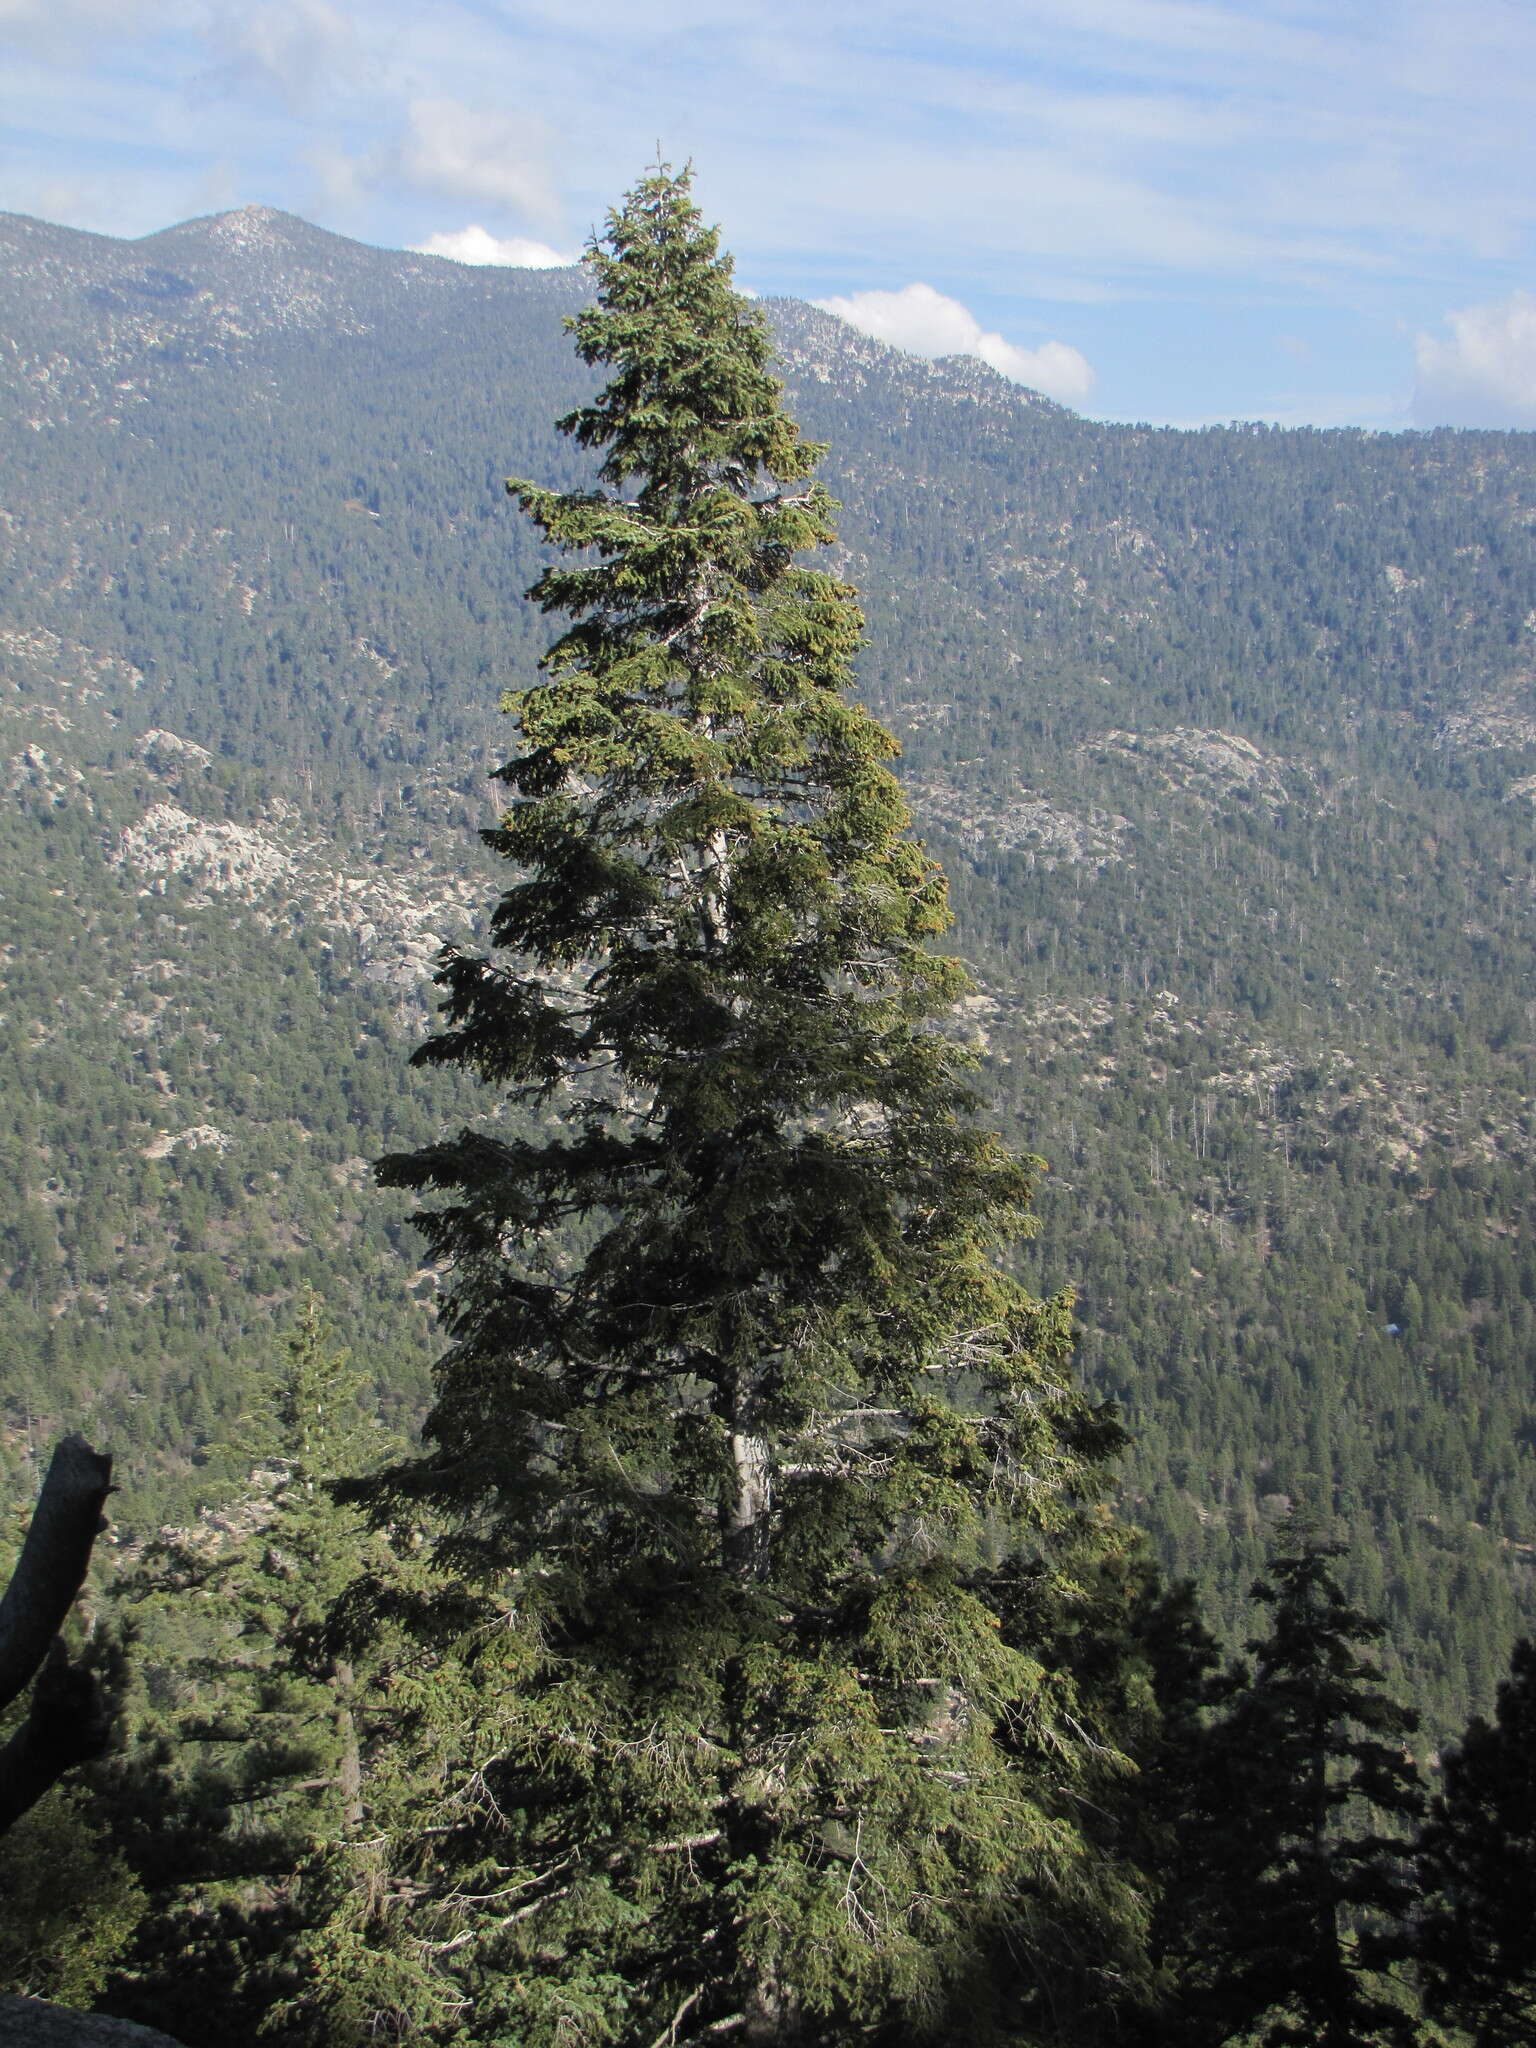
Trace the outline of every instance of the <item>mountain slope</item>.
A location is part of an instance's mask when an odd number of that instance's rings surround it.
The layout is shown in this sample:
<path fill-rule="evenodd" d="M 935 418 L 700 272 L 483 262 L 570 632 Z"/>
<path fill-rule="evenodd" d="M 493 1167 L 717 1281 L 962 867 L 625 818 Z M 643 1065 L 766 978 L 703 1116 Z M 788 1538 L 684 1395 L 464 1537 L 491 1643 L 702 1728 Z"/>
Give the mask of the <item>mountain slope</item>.
<path fill-rule="evenodd" d="M 1355 1534 L 1359 1592 L 1391 1613 L 1413 1680 L 1441 1718 L 1483 1701 L 1534 1601 L 1531 910 L 1536 882 L 1536 446 L 1529 435 L 1157 431 L 1090 424 L 969 362 L 919 363 L 795 302 L 771 303 L 793 410 L 830 451 L 844 559 L 870 614 L 864 694 L 900 735 L 913 809 L 954 876 L 959 944 L 980 975 L 968 1013 L 1009 1128 L 1052 1161 L 1027 1272 L 1081 1287 L 1087 1367 L 1138 1431 L 1127 1487 L 1172 1562 L 1200 1573 L 1229 1623 L 1284 1504 L 1312 1500 Z M 521 601 L 538 557 L 499 488 L 507 471 L 565 482 L 579 473 L 551 421 L 586 387 L 559 325 L 582 291 L 579 272 L 505 273 L 362 247 L 262 208 L 123 243 L 0 216 L 0 871 L 10 1172 L 1 1195 L 11 1463 L 66 1418 L 123 1445 L 145 1514 L 220 1482 L 220 1453 L 298 1285 L 320 1284 L 403 1418 L 425 1384 L 430 1284 L 389 1200 L 364 1185 L 367 1158 L 485 1107 L 403 1064 L 426 1019 L 423 974 L 435 942 L 469 932 L 494 886 L 472 832 L 490 813 L 500 687 L 529 675 L 547 630 Z"/>

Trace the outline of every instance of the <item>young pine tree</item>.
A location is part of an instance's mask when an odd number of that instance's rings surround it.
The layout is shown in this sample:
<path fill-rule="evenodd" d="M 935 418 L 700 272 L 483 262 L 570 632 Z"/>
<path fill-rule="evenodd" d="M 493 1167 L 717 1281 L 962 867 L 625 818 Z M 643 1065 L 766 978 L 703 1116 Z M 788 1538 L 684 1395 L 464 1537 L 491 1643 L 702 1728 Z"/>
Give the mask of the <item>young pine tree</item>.
<path fill-rule="evenodd" d="M 1246 1645 L 1256 1662 L 1252 1677 L 1207 1739 L 1205 1783 L 1188 1816 L 1175 1875 L 1183 1883 L 1188 1926 L 1180 1960 L 1185 1984 L 1164 2038 L 1191 2044 L 1254 2042 L 1260 2048 L 1412 2048 L 1422 2037 L 1407 1991 L 1371 1965 L 1373 1948 L 1385 1949 L 1412 1895 L 1405 1824 L 1423 1805 L 1418 1772 L 1404 1746 L 1417 1718 L 1382 1692 L 1380 1671 L 1360 1647 L 1381 1638 L 1383 1625 L 1347 1604 L 1332 1567 L 1343 1547 L 1305 1538 L 1273 1557 L 1253 1593 L 1272 1610 L 1268 1634 Z"/>
<path fill-rule="evenodd" d="M 1442 1784 L 1418 1843 L 1418 1869 L 1425 1907 L 1413 1941 L 1432 2010 L 1466 2029 L 1480 2048 L 1531 2048 L 1536 2042 L 1536 1645 L 1525 1639 L 1514 1650 L 1509 1678 L 1499 1687 L 1494 1724 L 1474 1719 L 1461 1744 L 1444 1758 Z"/>
<path fill-rule="evenodd" d="M 492 841 L 514 871 L 492 921 L 492 956 L 449 955 L 440 973 L 447 1027 L 415 1056 L 479 1074 L 503 1099 L 485 1126 L 382 1164 L 383 1180 L 421 1193 L 450 1336 L 422 1454 L 373 1490 L 378 1514 L 436 1517 L 442 1595 L 422 1612 L 421 1773 L 391 1874 L 361 1941 L 401 1976 L 418 1959 L 417 2031 L 523 2043 L 900 2040 L 938 2022 L 1007 1929 L 1049 1928 L 1058 1901 L 1121 1962 L 1136 1905 L 1079 1823 L 1078 1794 L 1103 1759 L 1065 1673 L 1048 1669 L 998 1588 L 1055 1569 L 1054 1536 L 1101 1485 L 1119 1433 L 1074 1387 L 1070 1298 L 1032 1299 L 999 1262 L 1025 1225 L 1034 1169 L 975 1122 L 970 1059 L 942 1026 L 966 975 L 929 946 L 948 921 L 943 877 L 908 833 L 888 735 L 848 696 L 862 623 L 851 589 L 797 555 L 832 543 L 831 503 L 769 371 L 770 339 L 678 178 L 661 167 L 637 186 L 589 252 L 597 303 L 573 321 L 578 352 L 609 379 L 562 427 L 601 459 L 591 491 L 509 487 L 561 555 L 531 595 L 564 623 L 535 686 L 507 697 L 521 747 L 500 772 L 510 806 Z M 1023 1932 L 1020 2006 L 995 2024 L 1024 2026 L 1052 1958 Z"/>
<path fill-rule="evenodd" d="M 0 1992 L 46 1998 L 68 2006 L 88 2008 L 107 1981 L 114 1962 L 132 1938 L 145 1910 L 146 1898 L 124 1859 L 105 1846 L 89 1799 L 73 1787 L 56 1786 L 0 1838 Z"/>

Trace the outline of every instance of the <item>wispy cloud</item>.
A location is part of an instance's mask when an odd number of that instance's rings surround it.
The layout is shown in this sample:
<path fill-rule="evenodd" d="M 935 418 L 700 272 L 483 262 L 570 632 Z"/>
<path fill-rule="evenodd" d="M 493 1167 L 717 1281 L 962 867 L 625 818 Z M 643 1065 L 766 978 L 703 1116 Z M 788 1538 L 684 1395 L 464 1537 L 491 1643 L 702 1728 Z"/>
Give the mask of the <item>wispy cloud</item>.
<path fill-rule="evenodd" d="M 239 94 L 254 86 L 300 107 L 318 100 L 338 73 L 354 80 L 366 63 L 364 44 L 352 17 L 330 0 L 253 0 L 248 6 L 214 8 L 207 33 L 215 59 L 209 77 L 226 92 Z"/>
<path fill-rule="evenodd" d="M 1519 289 L 1500 301 L 1469 306 L 1446 315 L 1447 335 L 1420 333 L 1416 341 L 1417 382 L 1412 403 L 1413 417 L 1422 425 L 1536 428 L 1536 295 Z"/>
<path fill-rule="evenodd" d="M 543 134 L 535 123 L 470 106 L 456 99 L 445 96 L 413 99 L 407 110 L 406 130 L 394 160 L 406 181 L 439 193 L 492 201 L 538 219 L 549 219 L 557 210 L 546 166 Z"/>
<path fill-rule="evenodd" d="M 1007 378 L 1065 402 L 1080 403 L 1088 397 L 1095 381 L 1093 369 L 1079 349 L 1053 339 L 1031 349 L 1007 341 L 1001 333 L 986 330 L 964 304 L 919 281 L 896 290 L 871 290 L 816 300 L 816 304 L 871 336 L 912 353 L 931 358 L 960 354 L 979 358 Z"/>
<path fill-rule="evenodd" d="M 464 264 L 535 269 L 569 267 L 581 262 L 580 252 L 561 252 L 542 242 L 518 236 L 496 237 L 480 224 L 471 224 L 459 230 L 437 232 L 421 242 L 410 244 L 412 252 L 442 256 Z"/>

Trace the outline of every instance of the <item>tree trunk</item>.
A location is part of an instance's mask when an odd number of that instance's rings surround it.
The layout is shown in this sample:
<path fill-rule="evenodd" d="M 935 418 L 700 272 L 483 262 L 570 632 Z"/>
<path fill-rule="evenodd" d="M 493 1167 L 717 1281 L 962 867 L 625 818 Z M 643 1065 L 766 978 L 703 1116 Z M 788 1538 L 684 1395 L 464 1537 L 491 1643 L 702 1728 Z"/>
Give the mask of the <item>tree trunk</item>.
<path fill-rule="evenodd" d="M 729 934 L 726 902 L 730 865 L 729 847 L 725 833 L 717 829 L 709 834 L 705 844 L 705 860 L 700 874 L 701 892 L 701 911 L 708 945 L 713 951 L 723 947 Z"/>
<path fill-rule="evenodd" d="M 106 1526 L 102 1510 L 111 1488 L 112 1458 L 95 1452 L 77 1432 L 64 1438 L 54 1452 L 23 1547 L 0 1608 L 0 1708 L 10 1704 L 36 1676 L 27 1717 L 0 1753 L 0 1834 L 13 1825 L 68 1769 L 102 1754 L 109 1731 L 109 1718 L 93 1675 L 71 1665 L 59 1633 L 84 1581 L 96 1536 Z"/>
<path fill-rule="evenodd" d="M 733 1430 L 730 1440 L 735 1482 L 726 1526 L 726 1555 L 743 1577 L 758 1578 L 765 1574 L 768 1563 L 769 1510 L 771 1506 L 772 1484 L 768 1442 L 764 1436 Z"/>
<path fill-rule="evenodd" d="M 361 1752 L 356 1720 L 352 1705 L 355 1680 L 354 1668 L 349 1661 L 338 1660 L 332 1668 L 331 1685 L 336 1701 L 336 1724 L 340 1747 L 338 1780 L 342 1800 L 344 1828 L 350 1836 L 361 1829 L 364 1817 Z"/>
<path fill-rule="evenodd" d="M 11 1703 L 38 1672 L 85 1579 L 95 1538 L 106 1525 L 101 1512 L 111 1488 L 112 1458 L 94 1452 L 80 1434 L 66 1436 L 54 1452 L 23 1547 L 0 1608 L 0 1710 Z"/>

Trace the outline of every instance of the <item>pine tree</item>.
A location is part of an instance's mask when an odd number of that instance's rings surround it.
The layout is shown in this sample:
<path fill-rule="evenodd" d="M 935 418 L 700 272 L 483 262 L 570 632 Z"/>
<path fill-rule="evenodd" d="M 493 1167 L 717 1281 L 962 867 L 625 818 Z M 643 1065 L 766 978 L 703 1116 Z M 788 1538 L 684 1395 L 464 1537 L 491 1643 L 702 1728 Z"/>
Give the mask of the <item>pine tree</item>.
<path fill-rule="evenodd" d="M 1208 1740 L 1205 1794 L 1192 1820 L 1184 1861 L 1197 1874 L 1185 1898 L 1190 1920 L 1182 2010 L 1165 2037 L 1200 2044 L 1250 2039 L 1264 2048 L 1368 2048 L 1421 2040 L 1410 1997 L 1381 1970 L 1391 1935 L 1412 1896 L 1405 1824 L 1423 1805 L 1418 1772 L 1404 1746 L 1417 1718 L 1383 1693 L 1380 1671 L 1360 1647 L 1381 1639 L 1384 1625 L 1348 1605 L 1332 1568 L 1343 1547 L 1306 1536 L 1270 1559 L 1267 1577 L 1252 1589 L 1271 1609 L 1269 1633 L 1248 1643 L 1255 1671 Z"/>
<path fill-rule="evenodd" d="M 362 1416 L 362 1377 L 331 1339 L 319 1300 L 312 1293 L 302 1301 L 267 1411 L 251 1417 L 239 1446 L 255 1465 L 246 1495 L 187 1530 L 167 1530 L 143 1552 L 117 1595 L 128 1683 L 128 1744 L 97 1776 L 97 1801 L 107 1828 L 149 1892 L 153 1907 L 110 1987 L 109 2009 L 172 2031 L 192 2048 L 256 2040 L 270 2004 L 293 1982 L 295 1951 L 315 1911 L 305 1892 L 306 1867 L 319 1850 L 356 1832 L 362 1818 L 363 1737 L 358 1722 L 362 1682 L 349 1659 L 329 1647 L 323 1626 L 334 1603 L 371 1567 L 387 1573 L 387 1554 L 355 1509 L 333 1500 L 328 1481 L 379 1462 L 378 1431 Z"/>
<path fill-rule="evenodd" d="M 1494 1723 L 1474 1719 L 1461 1744 L 1443 1757 L 1442 1784 L 1418 1843 L 1418 1869 L 1425 1907 L 1413 1941 L 1432 2009 L 1468 2030 L 1479 2048 L 1517 2048 L 1536 2042 L 1536 1644 L 1524 1639 L 1514 1649 L 1509 1678 L 1499 1686 Z"/>
<path fill-rule="evenodd" d="M 1111 1968 L 1102 1901 L 1095 1927 L 1092 1905 L 1073 1919 L 1054 1901 L 1052 2004 L 1064 2040 L 1164 2043 L 1169 2003 L 1179 1984 L 1187 1930 L 1181 1868 L 1184 1823 L 1198 1802 L 1209 1715 L 1235 1688 L 1201 1616 L 1189 1581 L 1166 1588 L 1140 1531 L 1101 1523 L 1089 1529 L 1075 1571 L 1042 1574 L 1031 1592 L 1037 1615 L 1027 1634 L 1045 1645 L 1044 1660 L 1051 1669 L 1070 1673 L 1085 1722 L 1103 1733 L 1132 1767 L 1102 1770 L 1080 1821 L 1111 1869 L 1129 1871 L 1149 1910 Z M 991 1973 L 994 1987 L 1011 1976 L 1014 1929 L 1007 1929 Z M 954 2037 L 971 2038 L 963 2025 Z"/>
<path fill-rule="evenodd" d="M 978 1986 L 1003 1927 L 1023 1956 L 1017 2005 L 976 2025 L 1035 2029 L 1054 1905 L 1067 1901 L 1120 1965 L 1137 1905 L 1080 1823 L 1079 1796 L 1104 1757 L 1067 1672 L 1045 1667 L 1034 1602 L 1005 1594 L 1057 1571 L 1058 1538 L 1101 1486 L 1120 1433 L 1074 1387 L 1070 1296 L 1035 1300 L 1004 1269 L 1038 1170 L 977 1123 L 971 1059 L 943 1026 L 967 976 L 930 946 L 948 922 L 944 878 L 908 832 L 888 735 L 849 696 L 862 621 L 851 589 L 796 554 L 832 545 L 831 503 L 769 371 L 770 340 L 679 177 L 660 166 L 640 183 L 589 250 L 597 302 L 573 321 L 577 351 L 610 381 L 561 426 L 601 460 L 590 491 L 508 487 L 560 554 L 530 594 L 565 623 L 534 686 L 507 697 L 521 749 L 499 772 L 511 802 L 491 842 L 513 867 L 486 957 L 451 953 L 440 970 L 446 1025 L 415 1057 L 476 1073 L 503 1098 L 488 1125 L 383 1163 L 382 1179 L 421 1194 L 450 1334 L 422 1454 L 372 1490 L 377 1514 L 435 1520 L 442 1592 L 420 1611 L 419 1774 L 347 1971 L 372 1952 L 389 1984 L 368 2024 L 524 2043 L 915 2038 Z"/>

